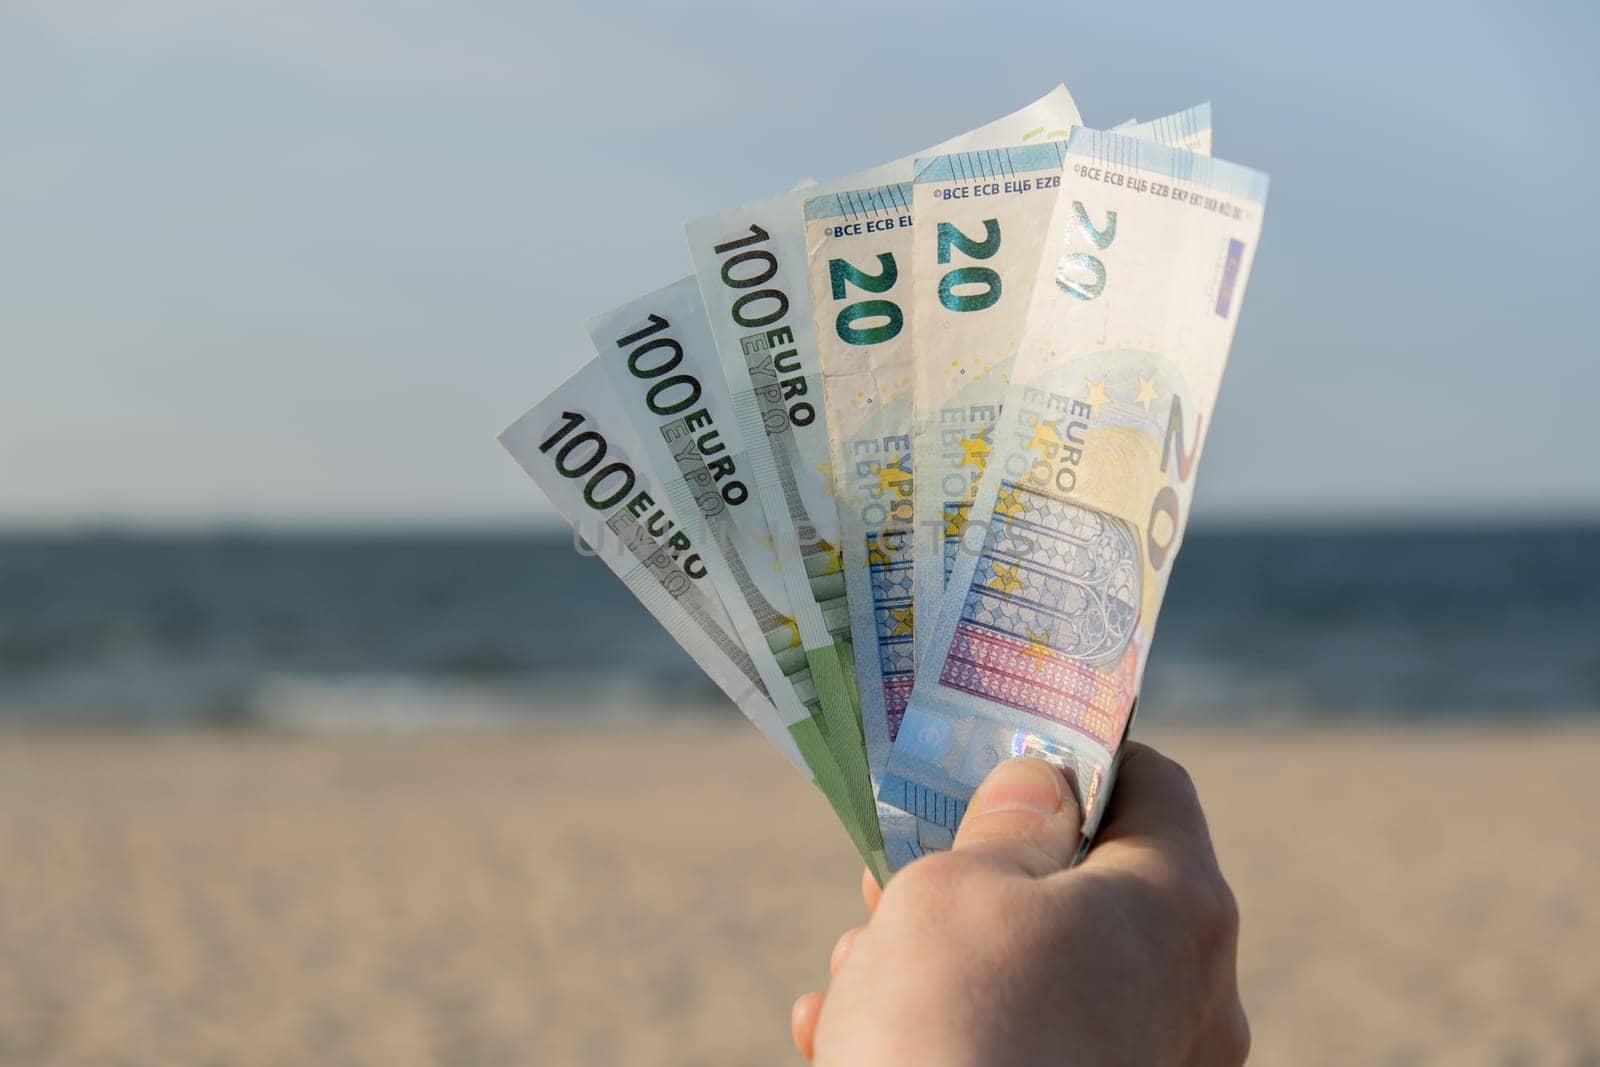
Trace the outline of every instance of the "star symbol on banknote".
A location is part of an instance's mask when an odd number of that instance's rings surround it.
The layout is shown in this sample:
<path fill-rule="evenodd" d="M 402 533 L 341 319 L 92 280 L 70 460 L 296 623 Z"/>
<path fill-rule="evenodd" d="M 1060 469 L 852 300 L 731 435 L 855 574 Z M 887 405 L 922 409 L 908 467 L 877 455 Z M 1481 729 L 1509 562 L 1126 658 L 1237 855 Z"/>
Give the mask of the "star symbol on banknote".
<path fill-rule="evenodd" d="M 889 608 L 889 614 L 894 623 L 890 634 L 913 634 L 913 622 L 914 608 L 910 604 L 901 609 Z"/>
<path fill-rule="evenodd" d="M 1104 375 L 1100 380 L 1086 380 L 1087 394 L 1084 402 L 1093 408 L 1112 401 L 1105 388 L 1107 379 Z"/>
<path fill-rule="evenodd" d="M 780 628 L 785 629 L 789 632 L 790 638 L 787 647 L 792 648 L 799 646 L 801 642 L 800 634 L 797 622 L 793 617 L 779 616 Z"/>
<path fill-rule="evenodd" d="M 993 509 L 995 513 L 1008 518 L 1016 516 L 1024 510 L 1024 505 L 1017 490 L 1012 487 L 1003 487 L 997 494 L 996 502 Z"/>
<path fill-rule="evenodd" d="M 965 510 L 954 510 L 946 518 L 944 535 L 946 539 L 956 539 L 961 537 L 965 526 Z"/>
<path fill-rule="evenodd" d="M 1022 588 L 1024 583 L 1019 576 L 1019 564 L 1014 564 L 1007 566 L 995 563 L 993 576 L 987 584 L 989 588 L 999 592 L 1009 598 L 1013 592 Z"/>
<path fill-rule="evenodd" d="M 878 468 L 879 484 L 879 492 L 886 492 L 892 487 L 898 487 L 912 480 L 912 474 L 900 466 L 905 457 L 898 457 L 890 463 L 882 465 Z"/>
<path fill-rule="evenodd" d="M 1020 654 L 1033 660 L 1035 669 L 1042 667 L 1048 662 L 1052 650 L 1049 644 L 1052 634 L 1048 631 L 1037 633 L 1027 628 L 1028 645 Z"/>
<path fill-rule="evenodd" d="M 816 544 L 817 552 L 828 561 L 823 574 L 837 573 L 843 569 L 843 562 L 842 547 L 833 544 L 825 540 L 818 540 Z"/>
<path fill-rule="evenodd" d="M 1139 374 L 1139 390 L 1135 401 L 1145 407 L 1148 412 L 1152 404 L 1157 398 L 1156 383 L 1156 376 L 1153 374 L 1147 378 L 1144 374 Z"/>
<path fill-rule="evenodd" d="M 883 547 L 881 542 L 877 540 L 869 542 L 867 558 L 869 566 L 888 566 L 892 561 L 890 555 Z"/>
<path fill-rule="evenodd" d="M 981 431 L 969 438 L 962 438 L 958 441 L 963 451 L 963 456 L 957 468 L 970 464 L 982 471 L 991 450 L 986 431 Z"/>
<path fill-rule="evenodd" d="M 1058 435 L 1054 423 L 1043 420 L 1035 420 L 1032 437 L 1026 446 L 1030 451 L 1038 447 L 1045 457 L 1052 456 L 1057 448 L 1064 443 Z"/>
<path fill-rule="evenodd" d="M 816 470 L 821 474 L 825 482 L 825 488 L 824 492 L 830 497 L 835 494 L 835 486 L 833 468 L 831 462 L 818 463 L 814 465 Z"/>

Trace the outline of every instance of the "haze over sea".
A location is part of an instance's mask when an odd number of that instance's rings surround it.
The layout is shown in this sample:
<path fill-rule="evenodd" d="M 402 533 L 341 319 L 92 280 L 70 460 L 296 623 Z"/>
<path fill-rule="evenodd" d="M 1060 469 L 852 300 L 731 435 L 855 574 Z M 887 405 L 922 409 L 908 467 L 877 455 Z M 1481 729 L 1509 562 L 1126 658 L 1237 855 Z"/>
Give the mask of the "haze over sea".
<path fill-rule="evenodd" d="M 569 536 L 549 532 L 371 536 L 243 533 L 164 535 L 89 533 L 0 536 L 0 721 L 149 724 L 211 723 L 319 728 L 446 728 L 704 715 L 707 708 L 733 709 L 603 565 L 576 552 Z M 1172 582 L 1147 674 L 1141 721 L 1505 720 L 1567 715 L 1600 709 L 1600 524 L 1512 528 L 1192 531 Z"/>

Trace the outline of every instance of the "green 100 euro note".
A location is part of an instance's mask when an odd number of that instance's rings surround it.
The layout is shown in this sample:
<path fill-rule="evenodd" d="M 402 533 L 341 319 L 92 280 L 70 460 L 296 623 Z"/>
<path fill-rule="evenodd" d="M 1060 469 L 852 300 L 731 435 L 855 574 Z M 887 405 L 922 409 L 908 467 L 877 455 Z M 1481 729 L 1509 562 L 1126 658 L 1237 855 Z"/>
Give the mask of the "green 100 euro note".
<path fill-rule="evenodd" d="M 770 695 L 790 722 L 808 715 L 827 740 L 827 724 L 798 631 L 791 590 L 781 579 L 764 514 L 756 497 L 753 468 L 716 355 L 699 290 L 693 278 L 685 279 L 634 299 L 591 320 L 588 330 L 608 379 L 640 441 L 645 461 L 658 477 L 668 503 L 690 525 L 704 554 L 715 559 L 710 574 L 743 642 L 761 669 Z M 860 783 L 833 798 L 836 810 L 856 812 L 853 834 L 876 853 L 879 833 L 871 791 Z M 847 781 L 842 772 L 818 781 Z"/>
<path fill-rule="evenodd" d="M 774 700 L 768 677 L 783 675 L 757 666 L 757 657 L 770 655 L 762 645 L 754 658 L 738 637 L 736 626 L 715 589 L 711 571 L 723 564 L 718 554 L 679 520 L 599 362 L 594 359 L 501 434 L 501 442 L 591 548 L 765 736 L 828 797 L 870 867 L 881 863 L 881 848 L 859 838 L 857 813 L 841 801 L 846 791 L 813 719 L 790 697 Z"/>
<path fill-rule="evenodd" d="M 1259 172 L 1147 141 L 1081 129 L 1071 135 L 1023 339 L 953 570 L 880 791 L 880 799 L 926 818 L 957 826 L 974 787 L 997 762 L 1011 755 L 1036 754 L 1066 768 L 1074 776 L 1090 836 L 1103 812 L 1165 590 L 1188 517 L 1193 481 L 1260 234 L 1267 182 Z"/>

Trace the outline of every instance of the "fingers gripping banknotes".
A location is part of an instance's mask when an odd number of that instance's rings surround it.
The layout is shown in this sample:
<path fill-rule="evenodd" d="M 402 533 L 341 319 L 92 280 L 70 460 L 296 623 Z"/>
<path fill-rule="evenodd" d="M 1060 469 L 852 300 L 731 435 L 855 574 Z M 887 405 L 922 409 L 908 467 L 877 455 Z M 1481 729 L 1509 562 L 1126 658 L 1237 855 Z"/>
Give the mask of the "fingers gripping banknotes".
<path fill-rule="evenodd" d="M 850 629 L 839 521 L 807 276 L 803 204 L 814 195 L 905 178 L 910 158 L 865 173 L 690 222 L 686 229 L 694 270 L 709 313 L 721 365 L 733 397 L 736 415 L 752 458 L 756 486 L 773 535 L 783 578 L 790 588 L 797 624 L 832 737 L 855 736 L 863 781 L 866 771 L 862 724 L 851 670 Z M 1063 86 L 1033 105 L 943 147 L 964 147 L 975 137 L 1015 139 L 1043 130 L 1066 129 L 1078 114 Z"/>
<path fill-rule="evenodd" d="M 1160 605 L 1188 515 L 1194 476 L 1259 237 L 1267 183 L 1262 174 L 1184 151 L 1113 134 L 1075 129 L 1070 139 L 1026 328 L 950 580 L 882 785 L 880 799 L 954 828 L 974 787 L 997 761 L 1016 753 L 1042 756 L 1070 769 L 1084 805 L 1086 837 L 1097 825 L 1136 697 Z"/>
<path fill-rule="evenodd" d="M 828 796 L 848 828 L 859 821 L 852 809 L 834 800 L 845 792 L 815 723 L 792 696 L 764 643 L 757 643 L 752 655 L 733 616 L 748 613 L 741 605 L 731 615 L 716 591 L 715 571 L 726 566 L 697 516 L 676 511 L 627 418 L 621 398 L 611 389 L 599 361 L 595 359 L 500 435 L 502 442 L 584 540 L 756 726 Z M 881 864 L 881 845 L 856 842 L 868 864 Z"/>
<path fill-rule="evenodd" d="M 740 637 L 759 665 L 769 667 L 763 678 L 789 725 L 806 718 L 808 732 L 829 741 L 813 675 L 801 643 L 790 588 L 782 581 L 765 517 L 756 498 L 753 469 L 725 381 L 718 368 L 710 329 L 694 278 L 685 278 L 595 318 L 588 326 L 608 378 L 641 441 L 646 462 L 659 477 L 668 503 L 688 524 L 711 563 L 711 575 Z M 830 755 L 804 749 L 809 762 L 825 758 L 836 772 L 819 776 L 819 783 L 841 785 L 840 795 L 829 795 L 837 810 L 851 813 L 852 833 L 872 852 L 881 850 L 870 785 L 845 774 L 834 751 L 844 746 L 830 742 Z"/>
<path fill-rule="evenodd" d="M 918 615 L 932 621 L 954 563 L 959 536 L 992 448 L 992 435 L 1026 321 L 1050 216 L 1062 181 L 1063 144 L 1055 142 L 930 156 L 917 161 L 913 189 L 913 216 L 919 220 L 909 262 L 914 279 L 909 305 L 917 349 L 912 451 L 918 468 L 914 498 L 915 554 L 923 563 L 915 569 L 914 600 Z M 1206 153 L 1210 152 L 1211 105 L 1203 104 L 1163 119 L 1123 128 L 1124 136 L 1156 139 Z M 917 659 L 926 654 L 932 627 L 923 626 L 915 636 Z"/>

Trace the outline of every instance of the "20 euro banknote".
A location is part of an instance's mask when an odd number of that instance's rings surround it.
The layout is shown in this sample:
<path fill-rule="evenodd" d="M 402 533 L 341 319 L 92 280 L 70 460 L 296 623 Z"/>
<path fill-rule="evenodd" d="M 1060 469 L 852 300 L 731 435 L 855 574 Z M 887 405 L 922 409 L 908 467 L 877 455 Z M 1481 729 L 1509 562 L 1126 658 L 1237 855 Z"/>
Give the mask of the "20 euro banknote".
<path fill-rule="evenodd" d="M 1075 130 L 1070 139 L 1026 328 L 992 440 L 993 447 L 954 558 L 954 567 L 880 791 L 880 799 L 928 819 L 956 827 L 975 786 L 997 762 L 1013 754 L 1036 754 L 1069 769 L 1085 810 L 1086 838 L 1101 817 L 1139 686 L 1163 596 L 1186 524 L 1197 465 L 1259 238 L 1268 181 L 1256 171 L 1166 146 L 1105 132 Z"/>
<path fill-rule="evenodd" d="M 876 786 L 913 684 L 915 667 L 913 591 L 915 572 L 913 514 L 912 381 L 919 353 L 905 306 L 910 299 L 913 220 L 910 182 L 818 195 L 806 201 L 805 216 L 811 292 L 850 617 L 852 642 L 869 770 Z M 948 843 L 948 829 L 922 824 L 880 802 L 878 812 L 892 868 L 899 866 L 935 843 Z M 1163 121 L 1160 130 L 1176 135 L 1176 127 L 1209 132 L 1209 108 L 1199 108 Z M 1133 128 L 1133 135 L 1153 136 L 1156 125 Z M 1027 132 L 1048 135 L 1067 132 L 1047 129 Z M 985 159 L 1009 150 L 980 151 Z M 1059 161 L 1059 144 L 1050 157 Z"/>
<path fill-rule="evenodd" d="M 901 183 L 812 197 L 805 206 L 810 281 L 847 593 L 855 667 L 869 770 L 876 787 L 913 682 L 911 404 L 912 344 L 901 302 L 910 282 L 900 274 L 900 263 L 907 263 L 912 222 L 909 184 Z M 923 854 L 933 841 L 948 848 L 948 831 L 879 801 L 878 817 L 891 870 Z"/>
<path fill-rule="evenodd" d="M 912 223 L 909 183 L 898 183 L 813 197 L 805 203 L 805 216 L 819 369 L 828 417 L 827 427 L 863 723 L 870 770 L 881 772 L 913 682 L 911 404 L 914 351 L 902 304 L 911 279 L 901 273 L 909 258 Z"/>
<path fill-rule="evenodd" d="M 917 469 L 913 503 L 914 555 L 918 558 L 913 597 L 918 615 L 932 620 L 953 567 L 959 537 L 992 448 L 992 435 L 1026 323 L 1050 216 L 1063 179 L 1064 141 L 929 156 L 918 160 L 913 184 L 913 216 L 919 220 L 907 266 L 912 282 L 908 309 L 917 345 L 912 449 Z M 1155 121 L 1122 127 L 1123 136 L 1156 140 L 1208 155 L 1211 138 L 1211 106 L 1203 104 Z M 926 655 L 932 627 L 923 626 L 915 638 L 916 658 Z"/>

